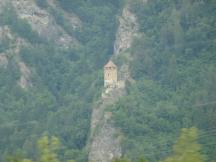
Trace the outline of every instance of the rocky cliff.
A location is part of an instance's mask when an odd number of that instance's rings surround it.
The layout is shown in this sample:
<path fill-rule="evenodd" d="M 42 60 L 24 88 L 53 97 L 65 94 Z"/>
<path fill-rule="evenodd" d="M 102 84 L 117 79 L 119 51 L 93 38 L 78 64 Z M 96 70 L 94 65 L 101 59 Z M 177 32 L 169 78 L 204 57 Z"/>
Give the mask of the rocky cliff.
<path fill-rule="evenodd" d="M 31 71 L 29 67 L 25 64 L 19 56 L 20 49 L 24 46 L 29 45 L 25 40 L 19 37 L 14 33 L 12 32 L 8 26 L 5 26 L 1 27 L 0 25 L 0 42 L 7 42 L 8 47 L 7 48 L 6 50 L 2 51 L 0 51 L 0 67 L 7 68 L 8 63 L 10 62 L 13 57 L 15 61 L 20 72 L 20 78 L 17 83 L 21 88 L 26 89 L 30 86 L 32 86 L 30 79 Z"/>
<path fill-rule="evenodd" d="M 47 38 L 49 41 L 53 40 L 59 45 L 66 47 L 70 46 L 72 44 L 77 44 L 76 39 L 67 34 L 67 33 L 62 27 L 58 25 L 53 14 L 50 13 L 51 8 L 56 8 L 55 2 L 53 1 L 49 1 L 49 9 L 43 9 L 38 6 L 37 5 L 34 0 L 13 0 L 12 3 L 15 8 L 17 13 L 19 17 L 28 21 L 28 22 L 32 27 L 32 29 L 38 32 L 40 36 Z M 67 15 L 68 22 L 70 22 L 71 28 L 75 28 L 79 26 L 80 22 L 79 18 L 73 15 Z M 58 10 L 60 10 L 59 7 Z"/>
<path fill-rule="evenodd" d="M 122 156 L 121 140 L 123 136 L 119 130 L 115 128 L 111 119 L 113 113 L 106 108 L 112 105 L 122 96 L 125 95 L 124 82 L 130 78 L 129 67 L 129 63 L 125 62 L 123 65 L 119 66 L 119 87 L 112 89 L 105 89 L 101 98 L 93 108 L 91 119 L 91 133 L 87 147 L 89 152 L 88 158 L 90 162 L 108 162 L 115 158 L 118 158 Z M 18 18 L 27 22 L 31 27 L 33 31 L 37 33 L 40 37 L 52 42 L 60 48 L 67 49 L 71 46 L 75 46 L 79 43 L 76 38 L 72 36 L 65 30 L 63 26 L 59 25 L 54 14 L 51 12 L 56 11 L 61 13 L 72 29 L 76 29 L 83 25 L 82 24 L 81 20 L 74 14 L 66 12 L 58 6 L 54 0 L 47 0 L 48 4 L 48 8 L 42 8 L 37 5 L 36 1 L 32 0 L 12 0 L 9 2 L 6 0 L 0 0 L 0 8 L 7 8 L 4 6 L 12 6 L 16 13 Z M 30 87 L 34 86 L 31 76 L 34 69 L 25 63 L 20 56 L 20 50 L 27 45 L 29 47 L 34 46 L 28 41 L 21 37 L 11 29 L 8 25 L 0 26 L 0 42 L 7 41 L 7 48 L 0 52 L 0 68 L 6 68 L 13 57 L 17 67 L 21 75 L 16 84 L 26 91 Z M 119 17 L 119 26 L 116 35 L 116 39 L 114 43 L 114 49 L 113 60 L 121 55 L 128 55 L 127 50 L 131 47 L 133 40 L 137 33 L 138 27 L 135 16 L 130 10 L 129 6 L 127 4 L 122 11 L 122 13 Z"/>
<path fill-rule="evenodd" d="M 107 111 L 107 107 L 112 105 L 113 104 L 123 95 L 125 94 L 124 89 L 118 88 L 114 89 L 113 89 L 108 93 L 104 94 L 103 96 L 98 102 L 95 106 L 92 113 L 91 128 L 90 144 L 89 149 L 90 149 L 89 154 L 89 159 L 88 157 L 89 162 L 108 162 L 114 159 L 114 158 L 118 158 L 122 156 L 121 143 L 121 132 L 114 127 L 111 120 L 112 114 L 108 109 Z"/>
<path fill-rule="evenodd" d="M 31 27 L 33 31 L 37 33 L 40 37 L 45 39 L 49 41 L 53 41 L 59 47 L 65 49 L 71 46 L 77 46 L 78 42 L 75 37 L 73 37 L 67 33 L 63 27 L 59 25 L 56 21 L 55 15 L 50 11 L 61 12 L 64 17 L 67 21 L 70 27 L 73 29 L 79 28 L 81 26 L 81 22 L 79 18 L 75 14 L 71 14 L 67 13 L 56 4 L 56 1 L 51 0 L 47 1 L 49 6 L 46 8 L 40 8 L 34 0 L 13 0 L 9 1 L 5 0 L 0 0 L 0 14 L 5 14 L 3 13 L 7 8 L 11 7 L 16 11 L 14 11 L 17 15 L 18 19 L 26 21 Z M 21 76 L 17 83 L 20 87 L 24 89 L 28 89 L 28 87 L 32 86 L 31 77 L 31 68 L 26 65 L 23 61 L 19 55 L 21 48 L 26 46 L 30 47 L 31 43 L 27 41 L 12 31 L 8 25 L 0 25 L 0 44 L 4 44 L 4 51 L 0 50 L 0 68 L 6 68 L 12 57 L 15 58 L 16 65 L 19 69 Z"/>
<path fill-rule="evenodd" d="M 118 129 L 114 127 L 113 122 L 111 119 L 113 113 L 107 108 L 110 106 L 115 104 L 118 99 L 125 95 L 124 82 L 127 80 L 132 80 L 130 76 L 129 69 L 130 54 L 126 52 L 131 46 L 134 38 L 137 35 L 138 27 L 137 21 L 135 16 L 130 10 L 129 6 L 127 4 L 122 11 L 122 15 L 119 18 L 119 26 L 116 35 L 116 40 L 114 44 L 114 51 L 113 58 L 117 58 L 120 54 L 128 57 L 127 61 L 122 65 L 119 68 L 118 76 L 119 80 L 119 86 L 115 88 L 111 88 L 105 89 L 102 94 L 102 98 L 98 102 L 93 109 L 91 120 L 91 134 L 88 147 L 89 151 L 89 159 L 88 157 L 89 162 L 109 162 L 122 156 L 122 149 L 121 145 L 123 134 Z"/>
<path fill-rule="evenodd" d="M 122 14 L 119 18 L 119 27 L 116 36 L 116 40 L 114 46 L 114 54 L 117 55 L 124 52 L 131 47 L 133 40 L 133 38 L 137 35 L 138 27 L 137 21 L 135 15 L 130 11 L 130 7 L 128 5 L 123 9 Z"/>

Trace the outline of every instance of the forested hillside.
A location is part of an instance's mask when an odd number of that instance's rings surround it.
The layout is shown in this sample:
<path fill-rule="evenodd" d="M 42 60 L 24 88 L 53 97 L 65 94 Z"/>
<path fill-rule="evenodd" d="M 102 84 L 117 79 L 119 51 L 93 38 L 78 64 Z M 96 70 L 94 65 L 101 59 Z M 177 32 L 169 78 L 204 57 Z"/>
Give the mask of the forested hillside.
<path fill-rule="evenodd" d="M 202 145 L 202 153 L 207 155 L 206 160 L 211 161 L 216 159 L 216 147 L 215 143 L 216 139 L 215 131 L 216 119 L 215 99 L 216 93 L 215 85 L 216 79 L 216 48 L 215 44 L 216 38 L 216 21 L 215 17 L 216 11 L 216 5 L 215 1 L 158 1 L 154 0 L 147 3 L 138 0 L 132 2 L 131 10 L 137 15 L 140 27 L 140 32 L 139 37 L 135 40 L 131 51 L 133 58 L 130 68 L 132 73 L 132 77 L 136 80 L 135 84 L 128 83 L 127 88 L 128 96 L 121 99 L 113 109 L 116 126 L 120 128 L 126 136 L 124 144 L 125 154 L 134 159 L 142 155 L 151 160 L 156 160 L 161 159 L 171 153 L 172 146 L 175 142 L 181 129 L 196 126 L 199 130 L 198 140 Z"/>
<path fill-rule="evenodd" d="M 116 16 L 120 10 L 121 6 L 120 1 L 80 1 L 75 1 L 61 0 L 55 2 L 55 8 L 46 1 L 37 0 L 36 2 L 42 10 L 45 10 L 53 16 L 55 20 L 55 24 L 59 24 L 70 36 L 76 39 L 78 43 L 75 45 L 71 44 L 67 49 L 55 43 L 55 40 L 49 40 L 38 34 L 25 19 L 20 18 L 12 3 L 8 2 L 2 8 L 0 23 L 1 27 L 9 27 L 10 34 L 15 38 L 11 40 L 7 37 L 0 42 L 1 53 L 0 57 L 7 59 L 6 67 L 0 65 L 0 151 L 0 161 L 3 161 L 7 156 L 18 152 L 34 159 L 38 158 L 36 153 L 35 155 L 36 142 L 41 136 L 46 135 L 55 136 L 59 138 L 64 147 L 61 156 L 62 160 L 73 159 L 80 161 L 86 161 L 86 153 L 84 149 L 89 132 L 91 109 L 92 104 L 100 95 L 100 90 L 103 86 L 101 71 L 103 66 L 112 54 L 113 48 L 113 44 L 117 27 L 117 21 Z M 21 75 L 19 67 L 21 61 L 25 63 L 30 70 L 30 75 L 28 79 L 28 87 L 23 89 L 17 83 Z M 72 28 L 65 17 L 65 12 L 70 15 L 76 15 L 81 20 L 81 27 L 74 29 Z M 21 46 L 18 55 L 13 51 L 7 51 L 13 48 L 17 43 L 17 39 L 21 39 L 25 43 Z M 32 5 L 35 1 L 30 1 Z"/>
<path fill-rule="evenodd" d="M 103 76 L 102 72 L 103 66 L 112 56 L 114 51 L 114 44 L 119 23 L 118 18 L 125 6 L 129 5 L 130 11 L 136 15 L 139 28 L 137 35 L 133 42 L 132 47 L 115 57 L 117 65 L 124 64 L 125 58 L 125 53 L 130 53 L 129 69 L 133 83 L 130 79 L 126 83 L 126 94 L 114 105 L 108 108 L 112 113 L 112 123 L 122 132 L 122 144 L 123 158 L 115 161 L 146 161 L 142 157 L 151 162 L 159 161 L 168 162 L 214 162 L 216 158 L 216 33 L 216 5 L 215 0 L 150 0 L 146 2 L 142 0 L 50 0 L 20 0 L 21 5 L 26 3 L 33 8 L 28 9 L 27 5 L 21 10 L 18 6 L 16 0 L 0 0 L 0 162 L 28 162 L 33 161 L 48 162 L 68 161 L 72 159 L 78 162 L 86 162 L 88 154 L 87 145 L 90 133 L 90 119 L 93 107 L 100 97 L 103 89 Z"/>

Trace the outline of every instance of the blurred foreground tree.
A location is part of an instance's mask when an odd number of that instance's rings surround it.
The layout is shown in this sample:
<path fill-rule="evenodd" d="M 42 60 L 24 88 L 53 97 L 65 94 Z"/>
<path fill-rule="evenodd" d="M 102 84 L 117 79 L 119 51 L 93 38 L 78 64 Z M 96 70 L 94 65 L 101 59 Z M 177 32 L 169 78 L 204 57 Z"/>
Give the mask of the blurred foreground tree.
<path fill-rule="evenodd" d="M 113 162 L 131 162 L 129 159 L 125 158 L 121 158 L 113 160 Z"/>
<path fill-rule="evenodd" d="M 197 143 L 198 131 L 196 128 L 192 127 L 192 128 L 185 129 L 187 128 L 182 129 L 181 134 L 176 143 L 173 147 L 173 155 L 172 155 L 164 160 L 163 162 L 202 162 L 204 161 L 204 157 L 203 156 L 200 152 L 201 148 L 201 146 Z"/>
<path fill-rule="evenodd" d="M 53 136 L 50 138 L 47 136 L 43 136 L 37 141 L 39 156 L 36 162 L 60 162 L 59 158 L 57 153 L 60 148 L 61 145 L 59 140 L 58 138 Z M 9 156 L 8 155 L 7 162 L 33 162 L 32 160 L 28 159 L 23 159 L 23 156 L 21 154 L 17 153 L 13 156 Z M 76 162 L 73 160 L 67 160 L 67 162 Z"/>
<path fill-rule="evenodd" d="M 53 137 L 52 136 L 50 140 L 48 136 L 45 136 L 40 139 L 39 138 L 38 144 L 38 148 L 40 152 L 40 158 L 39 162 L 59 162 L 59 160 L 58 160 L 56 151 L 59 149 L 60 143 L 58 139 L 59 138 Z"/>

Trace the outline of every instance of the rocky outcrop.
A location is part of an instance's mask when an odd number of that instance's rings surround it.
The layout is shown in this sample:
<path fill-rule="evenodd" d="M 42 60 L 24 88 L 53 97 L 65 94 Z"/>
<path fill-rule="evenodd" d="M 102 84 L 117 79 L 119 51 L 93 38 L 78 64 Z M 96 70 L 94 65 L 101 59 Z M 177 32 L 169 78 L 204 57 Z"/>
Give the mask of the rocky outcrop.
<path fill-rule="evenodd" d="M 48 9 L 43 9 L 36 5 L 35 0 L 11 0 L 10 2 L 6 0 L 0 0 L 0 14 L 1 12 L 3 7 L 8 3 L 13 5 L 19 18 L 27 20 L 27 21 L 31 26 L 33 30 L 37 32 L 40 36 L 49 40 L 49 41 L 53 41 L 58 45 L 62 47 L 68 47 L 72 45 L 76 45 L 79 43 L 78 42 L 75 37 L 73 37 L 66 32 L 62 27 L 62 26 L 58 25 L 55 20 L 54 14 L 50 13 L 51 7 L 55 11 L 61 11 L 62 15 L 67 23 L 71 28 L 71 29 L 75 29 L 81 26 L 81 22 L 79 18 L 74 14 L 65 12 L 62 9 L 55 5 L 55 1 L 51 0 L 47 0 L 49 5 Z"/>
<path fill-rule="evenodd" d="M 2 54 L 0 56 L 0 69 L 2 67 L 3 68 L 7 68 L 8 62 L 8 60 L 6 56 Z"/>
<path fill-rule="evenodd" d="M 39 8 L 36 4 L 34 0 L 12 0 L 11 2 L 16 10 L 17 13 L 20 18 L 27 20 L 30 25 L 31 25 L 33 30 L 38 31 L 39 35 L 51 41 L 55 42 L 59 45 L 65 47 L 67 47 L 73 44 L 77 43 L 76 39 L 67 34 L 62 27 L 58 25 L 55 21 L 54 17 L 46 10 Z M 76 27 L 78 21 L 75 21 L 75 17 L 71 22 L 71 24 L 73 20 Z"/>
<path fill-rule="evenodd" d="M 91 146 L 91 150 L 92 150 L 89 155 L 89 162 L 109 162 L 113 160 L 115 158 L 120 158 L 122 155 L 121 144 L 120 146 L 121 137 L 116 135 L 116 130 L 114 127 L 107 123 L 103 124 L 100 131 L 95 137 L 93 141 Z"/>
<path fill-rule="evenodd" d="M 18 83 L 19 86 L 24 89 L 27 89 L 32 86 L 32 83 L 30 79 L 31 75 L 31 71 L 29 67 L 24 63 L 26 62 L 23 62 L 19 55 L 20 51 L 21 48 L 27 44 L 25 41 L 19 38 L 18 38 L 15 43 L 16 45 L 14 49 L 13 48 L 13 52 L 16 56 L 16 60 L 21 76 L 20 74 L 20 78 L 17 83 Z"/>
<path fill-rule="evenodd" d="M 55 0 L 47 0 L 47 1 L 51 8 L 52 7 L 54 10 L 59 11 L 64 15 L 65 22 L 66 21 L 67 21 L 71 28 L 74 30 L 81 27 L 82 25 L 82 23 L 80 19 L 76 15 L 71 12 L 69 13 L 59 8 L 58 5 L 57 6 Z"/>
<path fill-rule="evenodd" d="M 131 47 L 134 37 L 137 35 L 138 27 L 137 19 L 135 15 L 131 12 L 129 6 L 127 6 L 123 9 L 122 14 L 119 19 L 119 27 L 116 36 L 116 40 L 114 46 L 114 54 L 117 55 L 123 52 Z"/>
<path fill-rule="evenodd" d="M 49 5 L 47 9 L 43 9 L 36 5 L 35 0 L 11 0 L 10 2 L 6 0 L 0 0 L 0 14 L 3 10 L 2 8 L 8 5 L 12 5 L 16 12 L 19 18 L 24 19 L 31 25 L 32 29 L 38 33 L 41 37 L 45 38 L 50 41 L 54 42 L 60 47 L 67 48 L 71 46 L 74 46 L 78 44 L 77 40 L 66 32 L 63 27 L 57 24 L 55 19 L 54 14 L 51 13 L 51 9 L 54 11 L 60 11 L 65 20 L 70 27 L 75 30 L 77 28 L 81 27 L 81 22 L 79 18 L 74 14 L 66 12 L 58 6 L 54 0 L 47 0 Z M 17 82 L 20 87 L 24 89 L 27 89 L 32 86 L 31 77 L 31 72 L 30 67 L 28 67 L 19 55 L 20 49 L 24 46 L 31 46 L 31 44 L 26 41 L 18 36 L 17 34 L 12 32 L 8 26 L 0 26 L 0 45 L 4 43 L 3 48 L 0 52 L 0 68 L 7 68 L 7 66 L 10 61 L 9 56 L 13 56 L 19 69 L 20 73 L 20 78 Z"/>
<path fill-rule="evenodd" d="M 116 158 L 120 158 L 122 155 L 121 142 L 121 138 L 122 136 L 119 130 L 116 129 L 113 125 L 111 120 L 112 114 L 110 111 L 106 110 L 107 106 L 109 106 L 115 103 L 120 97 L 124 95 L 124 89 L 120 88 L 111 88 L 107 93 L 105 92 L 104 91 L 103 96 L 101 99 L 94 108 L 92 113 L 91 128 L 91 133 L 89 151 L 89 159 L 88 157 L 89 162 L 109 162 Z"/>
<path fill-rule="evenodd" d="M 30 80 L 31 73 L 30 69 L 21 59 L 19 55 L 20 51 L 20 49 L 29 43 L 25 42 L 26 41 L 18 37 L 6 26 L 2 26 L 1 28 L 0 26 L 0 42 L 2 45 L 2 42 L 7 42 L 8 46 L 1 54 L 0 52 L 0 68 L 7 68 L 7 66 L 10 60 L 8 56 L 13 56 L 15 59 L 17 66 L 19 69 L 21 76 L 20 74 L 20 78 L 17 82 L 20 87 L 24 89 L 26 89 L 31 86 L 32 86 L 32 84 Z"/>
<path fill-rule="evenodd" d="M 11 31 L 10 31 L 9 27 L 5 26 L 0 26 L 0 42 L 7 40 L 10 41 L 14 38 L 12 35 Z"/>
<path fill-rule="evenodd" d="M 26 89 L 27 89 L 27 88 L 32 86 L 31 79 L 30 81 L 31 72 L 29 68 L 28 68 L 24 62 L 18 62 L 18 65 L 21 75 L 19 80 L 18 83 L 19 84 L 21 88 Z"/>
<path fill-rule="evenodd" d="M 89 162 L 109 162 L 116 158 L 120 158 L 122 155 L 122 150 L 121 146 L 122 134 L 112 123 L 111 117 L 113 113 L 105 109 L 113 104 L 115 104 L 117 100 L 121 97 L 125 95 L 125 81 L 128 80 L 132 82 L 134 81 L 130 76 L 129 67 L 129 63 L 131 59 L 131 55 L 125 51 L 131 47 L 134 38 L 138 32 L 138 26 L 136 18 L 134 14 L 130 10 L 128 5 L 123 10 L 121 15 L 119 19 L 119 27 L 116 36 L 116 40 L 114 46 L 114 58 L 118 57 L 120 53 L 125 55 L 127 57 L 126 62 L 118 68 L 118 85 L 114 88 L 106 88 L 102 94 L 102 98 L 93 109 L 92 113 L 91 122 L 91 134 L 89 148 Z"/>
<path fill-rule="evenodd" d="M 119 57 L 119 54 L 124 55 L 124 64 L 122 64 L 119 68 L 119 79 L 124 82 L 127 80 L 133 83 L 135 82 L 131 76 L 129 68 L 129 65 L 132 59 L 131 53 L 128 52 L 128 49 L 130 49 L 133 43 L 134 38 L 138 37 L 139 33 L 138 32 L 139 26 L 135 14 L 131 12 L 130 7 L 131 6 L 127 5 L 123 8 L 122 14 L 119 18 L 119 26 L 116 34 L 116 38 L 114 46 L 114 57 Z"/>
<path fill-rule="evenodd" d="M 0 49 L 1 47 L 4 43 L 4 42 L 9 41 L 10 41 L 11 38 L 12 40 L 12 36 L 9 31 L 9 28 L 5 26 L 1 27 L 0 28 L 0 46 L 1 44 Z M 1 50 L 0 53 L 0 68 L 6 68 L 8 64 L 8 59 L 5 53 L 4 54 L 4 50 Z"/>

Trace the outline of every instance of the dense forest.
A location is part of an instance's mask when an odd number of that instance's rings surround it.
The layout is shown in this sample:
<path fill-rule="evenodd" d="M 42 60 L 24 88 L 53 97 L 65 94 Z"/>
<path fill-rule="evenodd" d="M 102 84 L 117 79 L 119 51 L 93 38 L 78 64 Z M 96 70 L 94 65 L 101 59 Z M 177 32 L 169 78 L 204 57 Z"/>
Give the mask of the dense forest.
<path fill-rule="evenodd" d="M 134 59 L 131 65 L 132 76 L 136 79 L 136 84 L 132 84 L 128 83 L 127 88 L 128 95 L 120 100 L 114 107 L 116 125 L 121 128 L 126 136 L 124 145 L 125 153 L 133 159 L 142 155 L 153 161 L 169 155 L 181 129 L 196 126 L 199 130 L 198 140 L 202 145 L 202 152 L 207 155 L 206 160 L 211 161 L 216 159 L 216 147 L 215 143 L 216 139 L 215 133 L 216 117 L 215 101 L 216 91 L 215 87 L 216 77 L 216 56 L 215 51 L 216 29 L 215 31 L 216 20 L 214 15 L 216 14 L 216 5 L 215 1 L 159 1 L 153 0 L 144 5 L 140 0 L 132 2 L 132 9 L 137 15 L 140 26 L 140 37 L 135 40 L 131 51 Z"/>
<path fill-rule="evenodd" d="M 19 17 L 12 4 L 8 3 L 0 15 L 0 27 L 8 26 L 15 36 L 23 39 L 30 44 L 22 47 L 18 56 L 11 53 L 6 54 L 9 61 L 6 69 L 0 66 L 0 162 L 29 162 L 33 161 L 42 162 L 86 162 L 88 154 L 86 146 L 90 132 L 90 121 L 92 108 L 94 104 L 100 97 L 103 86 L 103 78 L 102 69 L 104 64 L 112 57 L 115 38 L 118 27 L 118 17 L 125 5 L 130 5 L 130 10 L 136 15 L 139 26 L 138 36 L 134 40 L 132 46 L 129 50 L 132 58 L 130 65 L 131 76 L 136 82 L 126 82 L 126 89 L 127 95 L 121 98 L 116 104 L 109 108 L 113 113 L 113 120 L 116 127 L 120 129 L 124 137 L 122 142 L 123 158 L 114 160 L 118 162 L 143 162 L 147 161 L 152 162 L 160 161 L 165 162 L 216 162 L 216 85 L 216 4 L 214 0 L 150 0 L 145 3 L 141 0 L 126 1 L 122 0 L 56 0 L 57 9 L 50 6 L 46 0 L 35 0 L 38 6 L 53 15 L 56 23 L 60 26 L 71 36 L 77 39 L 78 45 L 67 48 L 58 47 L 54 42 L 42 37 L 32 29 L 31 25 L 25 20 Z M 31 69 L 31 86 L 27 89 L 21 88 L 17 83 L 21 75 L 17 63 L 21 58 Z M 75 29 L 71 28 L 64 16 L 64 12 L 77 15 L 82 22 L 82 27 Z M 17 43 L 3 38 L 0 42 L 0 56 Z"/>
<path fill-rule="evenodd" d="M 1 123 L 0 128 L 0 155 L 2 160 L 8 155 L 16 152 L 36 158 L 35 149 L 35 144 L 38 139 L 45 134 L 48 135 L 57 136 L 65 147 L 64 150 L 65 154 L 61 154 L 63 159 L 74 159 L 78 161 L 86 161 L 86 154 L 84 149 L 89 132 L 89 123 L 91 111 L 91 106 L 94 101 L 100 94 L 103 83 L 102 84 L 101 68 L 108 59 L 112 53 L 112 48 L 115 37 L 115 32 L 117 28 L 117 21 L 115 16 L 119 11 L 120 2 L 116 1 L 111 2 L 103 1 L 89 1 L 88 3 L 84 1 L 69 1 L 60 0 L 57 4 L 68 12 L 74 12 L 80 17 L 83 22 L 83 28 L 75 30 L 68 31 L 71 35 L 75 35 L 80 43 L 78 47 L 71 47 L 68 49 L 63 49 L 57 46 L 52 42 L 40 37 L 37 33 L 32 30 L 30 25 L 24 20 L 19 18 L 11 4 L 5 7 L 5 11 L 1 14 L 0 23 L 2 26 L 7 25 L 17 35 L 22 38 L 31 43 L 31 46 L 25 46 L 20 51 L 20 56 L 25 63 L 34 69 L 31 78 L 33 86 L 28 91 L 24 90 L 17 85 L 17 81 L 20 75 L 16 62 L 16 57 L 12 55 L 9 63 L 6 69 L 0 67 L 0 102 L 1 108 L 0 119 Z M 50 13 L 55 12 L 56 22 L 63 26 L 67 24 L 61 12 L 50 10 Z M 13 42 L 3 42 L 0 46 L 2 52 L 7 50 L 6 44 L 13 44 Z M 37 1 L 42 7 L 46 7 L 43 1 Z"/>

